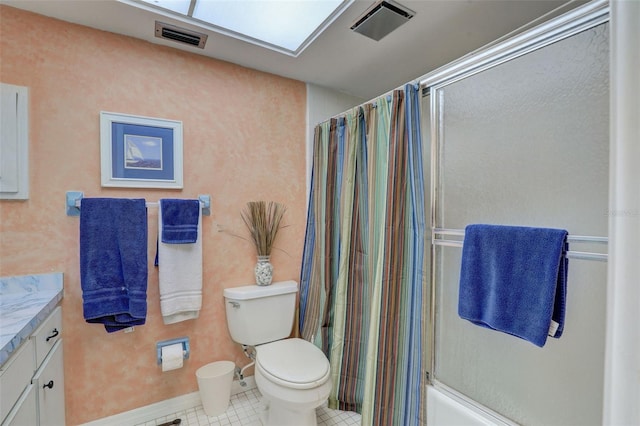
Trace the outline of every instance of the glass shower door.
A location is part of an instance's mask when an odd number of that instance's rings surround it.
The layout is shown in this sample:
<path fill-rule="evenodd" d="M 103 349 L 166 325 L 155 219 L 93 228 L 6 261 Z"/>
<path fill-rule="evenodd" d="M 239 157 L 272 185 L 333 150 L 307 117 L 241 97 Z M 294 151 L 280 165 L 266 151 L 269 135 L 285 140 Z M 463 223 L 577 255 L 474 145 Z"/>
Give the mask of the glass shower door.
<path fill-rule="evenodd" d="M 603 23 L 515 58 L 431 89 L 432 104 L 437 118 L 435 161 L 434 236 L 434 359 L 432 379 L 508 419 L 524 425 L 601 425 L 604 367 L 606 284 L 606 242 L 608 217 L 609 79 L 608 24 Z M 561 339 L 548 339 L 543 349 L 512 336 L 476 326 L 458 317 L 457 310 L 462 238 L 465 226 L 475 223 L 565 228 L 572 237 L 565 328 Z"/>

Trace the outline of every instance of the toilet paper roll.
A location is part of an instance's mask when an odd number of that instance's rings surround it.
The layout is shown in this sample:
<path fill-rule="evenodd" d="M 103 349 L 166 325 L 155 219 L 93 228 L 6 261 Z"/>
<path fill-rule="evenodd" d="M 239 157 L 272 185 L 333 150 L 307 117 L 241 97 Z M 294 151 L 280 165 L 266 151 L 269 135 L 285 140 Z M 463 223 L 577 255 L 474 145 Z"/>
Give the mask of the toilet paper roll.
<path fill-rule="evenodd" d="M 168 345 L 161 348 L 162 366 L 162 371 L 164 372 L 174 370 L 183 367 L 183 346 L 181 342 L 176 344 Z"/>

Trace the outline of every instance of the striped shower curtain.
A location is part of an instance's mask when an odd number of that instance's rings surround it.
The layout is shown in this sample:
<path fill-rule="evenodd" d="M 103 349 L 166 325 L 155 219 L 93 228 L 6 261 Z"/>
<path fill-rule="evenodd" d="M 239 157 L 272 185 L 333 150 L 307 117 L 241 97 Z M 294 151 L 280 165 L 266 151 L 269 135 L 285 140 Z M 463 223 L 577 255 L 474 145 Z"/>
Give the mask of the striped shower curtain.
<path fill-rule="evenodd" d="M 331 364 L 333 387 L 329 401 L 330 407 L 362 413 L 362 425 L 425 425 L 426 325 L 425 317 L 426 297 L 425 208 L 420 126 L 420 89 L 414 84 L 349 111 L 342 116 L 318 125 L 315 130 L 312 179 L 301 279 L 299 328 L 303 337 L 319 346 L 327 355 Z"/>

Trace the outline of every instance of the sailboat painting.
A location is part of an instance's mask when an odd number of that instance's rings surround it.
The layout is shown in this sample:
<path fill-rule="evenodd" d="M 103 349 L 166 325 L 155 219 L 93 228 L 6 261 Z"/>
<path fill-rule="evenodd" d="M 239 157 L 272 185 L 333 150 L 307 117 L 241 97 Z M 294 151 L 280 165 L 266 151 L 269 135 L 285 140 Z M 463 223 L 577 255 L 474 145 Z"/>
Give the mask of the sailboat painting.
<path fill-rule="evenodd" d="M 101 111 L 100 118 L 101 182 L 103 187 L 160 188 L 183 189 L 183 133 L 181 121 L 108 112 Z"/>
<path fill-rule="evenodd" d="M 124 134 L 124 141 L 125 147 L 124 152 L 125 158 L 124 165 L 126 169 L 163 170 L 162 159 L 162 138 L 158 137 Z"/>

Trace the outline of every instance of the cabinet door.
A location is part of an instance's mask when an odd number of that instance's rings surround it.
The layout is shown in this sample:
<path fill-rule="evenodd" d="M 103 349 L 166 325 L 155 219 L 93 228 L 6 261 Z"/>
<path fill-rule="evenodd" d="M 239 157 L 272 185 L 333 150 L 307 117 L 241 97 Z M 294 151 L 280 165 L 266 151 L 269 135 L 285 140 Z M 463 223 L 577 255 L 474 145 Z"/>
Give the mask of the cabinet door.
<path fill-rule="evenodd" d="M 0 150 L 1 154 L 0 159 L 0 199 L 29 199 L 28 164 L 28 88 L 0 83 Z"/>
<path fill-rule="evenodd" d="M 31 340 L 27 340 L 22 344 L 5 364 L 0 367 L 0 421 L 7 416 L 24 390 L 26 386 L 30 383 L 32 375 L 36 368 L 34 350 L 34 345 Z"/>
<path fill-rule="evenodd" d="M 38 393 L 38 409 L 39 425 L 44 426 L 48 425 L 55 426 L 65 425 L 64 386 L 63 363 L 63 353 L 62 340 L 58 340 L 39 369 L 34 377 L 33 383 L 37 387 Z"/>
<path fill-rule="evenodd" d="M 35 385 L 29 385 L 23 393 L 18 401 L 5 420 L 3 421 L 2 426 L 16 426 L 37 425 L 37 413 L 36 390 Z"/>

